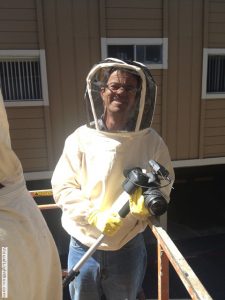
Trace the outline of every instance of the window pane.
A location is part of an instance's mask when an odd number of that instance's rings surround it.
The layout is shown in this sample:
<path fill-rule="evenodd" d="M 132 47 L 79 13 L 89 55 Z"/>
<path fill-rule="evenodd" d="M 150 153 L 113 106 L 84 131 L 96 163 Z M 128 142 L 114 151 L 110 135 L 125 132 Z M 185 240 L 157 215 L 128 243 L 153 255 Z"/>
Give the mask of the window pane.
<path fill-rule="evenodd" d="M 162 64 L 162 45 L 137 45 L 136 48 L 136 60 L 146 64 Z"/>
<path fill-rule="evenodd" d="M 108 57 L 119 58 L 117 59 L 126 60 L 134 60 L 134 46 L 132 45 L 108 45 Z"/>
<path fill-rule="evenodd" d="M 225 56 L 223 55 L 209 55 L 208 57 L 208 61 L 207 80 L 207 93 L 224 93 L 225 91 Z"/>
<path fill-rule="evenodd" d="M 0 61 L 0 84 L 4 100 L 8 101 L 25 100 L 43 100 L 41 80 L 40 63 L 39 59 L 28 59 L 26 60 L 4 60 Z"/>

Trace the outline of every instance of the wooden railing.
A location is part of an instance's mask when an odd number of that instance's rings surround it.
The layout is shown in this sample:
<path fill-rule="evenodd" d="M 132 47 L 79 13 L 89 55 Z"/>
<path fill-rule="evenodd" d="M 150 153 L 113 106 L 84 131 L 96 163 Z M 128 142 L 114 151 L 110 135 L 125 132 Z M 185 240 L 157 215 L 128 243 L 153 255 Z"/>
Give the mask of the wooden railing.
<path fill-rule="evenodd" d="M 158 300 L 169 300 L 169 264 L 171 263 L 176 272 L 186 289 L 190 296 L 194 300 L 212 300 L 212 298 L 207 291 L 178 249 L 167 233 L 160 225 L 157 219 L 151 216 L 148 221 L 148 225 L 155 237 L 157 241 L 157 249 L 158 271 Z M 52 196 L 52 192 L 49 188 L 48 190 L 42 190 L 30 191 L 31 195 L 35 198 L 40 197 Z M 60 208 L 55 204 L 46 204 L 37 206 L 42 210 L 55 209 Z M 66 274 L 65 270 L 63 270 L 63 276 L 67 275 Z"/>
<path fill-rule="evenodd" d="M 212 300 L 211 296 L 208 293 L 183 256 L 182 255 L 165 230 L 161 227 L 158 221 L 154 218 L 149 218 L 148 224 L 153 233 L 157 240 L 157 247 L 158 269 L 158 300 L 169 300 L 169 263 L 171 263 L 176 272 L 189 294 L 191 299 L 198 300 Z"/>

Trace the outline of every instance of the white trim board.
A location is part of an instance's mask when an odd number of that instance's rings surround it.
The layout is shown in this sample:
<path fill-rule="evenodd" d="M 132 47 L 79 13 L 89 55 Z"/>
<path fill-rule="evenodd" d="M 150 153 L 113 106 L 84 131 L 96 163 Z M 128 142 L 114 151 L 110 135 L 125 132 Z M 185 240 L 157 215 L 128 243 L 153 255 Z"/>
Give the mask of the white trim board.
<path fill-rule="evenodd" d="M 172 161 L 173 165 L 174 168 L 189 167 L 196 167 L 203 166 L 216 165 L 225 164 L 225 157 L 220 157 L 216 158 L 212 158 L 198 159 L 186 160 L 182 160 Z"/>
<path fill-rule="evenodd" d="M 24 176 L 26 181 L 39 180 L 51 179 L 53 172 L 54 171 L 43 171 L 41 172 L 30 172 L 24 173 Z"/>

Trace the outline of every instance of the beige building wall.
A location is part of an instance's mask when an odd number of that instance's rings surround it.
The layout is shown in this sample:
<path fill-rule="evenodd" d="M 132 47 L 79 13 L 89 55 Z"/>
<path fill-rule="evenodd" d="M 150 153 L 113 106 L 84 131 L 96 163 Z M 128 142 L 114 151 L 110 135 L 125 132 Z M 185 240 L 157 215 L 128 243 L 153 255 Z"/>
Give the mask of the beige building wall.
<path fill-rule="evenodd" d="M 200 155 L 203 157 L 214 157 L 225 156 L 225 96 L 224 99 L 212 99 L 202 100 L 201 130 L 202 141 Z M 204 31 L 204 48 L 221 48 L 225 49 L 225 0 L 205 0 L 204 23 L 205 24 Z"/>
<path fill-rule="evenodd" d="M 168 38 L 168 69 L 151 70 L 158 86 L 158 95 L 156 111 L 153 126 L 163 137 L 167 142 L 173 160 L 186 160 L 225 156 L 225 99 L 201 100 L 203 48 L 225 48 L 225 0 L 72 0 L 19 0 L 0 1 L 0 49 L 44 49 L 46 58 L 49 100 L 49 106 L 33 107 L 7 108 L 10 124 L 13 145 L 22 162 L 25 172 L 47 171 L 53 169 L 63 148 L 65 138 L 77 127 L 85 122 L 85 106 L 83 98 L 86 76 L 92 65 L 101 59 L 101 38 Z"/>
<path fill-rule="evenodd" d="M 176 160 L 196 159 L 199 158 L 200 138 L 201 93 L 202 59 L 202 43 L 203 21 L 203 1 L 186 0 L 182 1 L 176 0 L 171 0 L 167 2 L 168 8 L 167 17 L 168 15 L 168 35 L 169 45 L 167 79 L 167 86 L 166 95 L 164 99 L 165 109 L 165 115 L 166 121 L 164 125 L 165 131 L 165 136 L 171 152 L 172 158 Z"/>
<path fill-rule="evenodd" d="M 48 126 L 49 120 L 48 108 L 41 106 L 43 107 L 8 107 L 7 110 L 8 115 L 13 148 L 21 160 L 25 171 L 34 171 L 32 172 L 48 170 L 51 166 L 50 142 L 51 138 Z M 13 1 L 0 1 L 0 50 L 26 50 L 41 49 L 41 44 L 39 38 L 38 9 L 36 1 L 27 0 Z"/>

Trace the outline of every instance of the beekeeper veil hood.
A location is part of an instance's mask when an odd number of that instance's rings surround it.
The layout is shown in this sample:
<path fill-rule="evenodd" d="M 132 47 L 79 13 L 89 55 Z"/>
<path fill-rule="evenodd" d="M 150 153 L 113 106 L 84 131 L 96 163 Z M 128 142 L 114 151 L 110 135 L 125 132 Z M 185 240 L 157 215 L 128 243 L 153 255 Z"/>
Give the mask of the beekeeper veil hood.
<path fill-rule="evenodd" d="M 101 91 L 107 89 L 112 99 L 118 99 L 118 91 L 123 88 L 124 94 L 131 94 L 135 98 L 129 113 L 125 127 L 121 130 L 130 131 L 138 131 L 150 127 L 152 122 L 155 104 L 157 89 L 156 84 L 148 68 L 141 63 L 137 62 L 124 61 L 112 58 L 108 58 L 93 67 L 89 73 L 86 80 L 86 88 L 85 97 L 87 108 L 88 126 L 89 126 L 98 130 L 108 130 L 104 121 L 107 108 L 104 104 Z M 122 84 L 111 85 L 107 83 L 111 75 L 116 72 L 131 74 L 131 77 L 136 81 L 136 87 Z"/>

